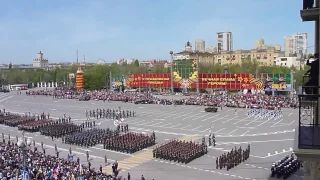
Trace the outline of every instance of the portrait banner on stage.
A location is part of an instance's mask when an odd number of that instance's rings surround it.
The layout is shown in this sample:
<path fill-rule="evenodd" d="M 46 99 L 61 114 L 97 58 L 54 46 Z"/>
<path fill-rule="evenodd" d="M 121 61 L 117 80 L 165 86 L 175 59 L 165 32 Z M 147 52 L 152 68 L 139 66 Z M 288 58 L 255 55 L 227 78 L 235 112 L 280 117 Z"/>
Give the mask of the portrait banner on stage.
<path fill-rule="evenodd" d="M 171 85 L 170 74 L 163 73 L 157 74 L 153 73 L 149 73 L 147 74 L 132 74 L 128 79 L 126 83 L 128 87 L 150 87 L 159 88 L 157 87 L 165 88 L 169 88 Z"/>

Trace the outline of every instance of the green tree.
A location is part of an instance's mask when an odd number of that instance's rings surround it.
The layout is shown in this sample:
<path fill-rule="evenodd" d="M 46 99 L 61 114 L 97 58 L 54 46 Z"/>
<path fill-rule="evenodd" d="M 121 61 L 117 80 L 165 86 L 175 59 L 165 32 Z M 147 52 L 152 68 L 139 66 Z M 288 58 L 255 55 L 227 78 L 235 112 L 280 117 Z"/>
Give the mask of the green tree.
<path fill-rule="evenodd" d="M 134 62 L 134 65 L 137 67 L 139 67 L 139 60 L 137 58 Z"/>

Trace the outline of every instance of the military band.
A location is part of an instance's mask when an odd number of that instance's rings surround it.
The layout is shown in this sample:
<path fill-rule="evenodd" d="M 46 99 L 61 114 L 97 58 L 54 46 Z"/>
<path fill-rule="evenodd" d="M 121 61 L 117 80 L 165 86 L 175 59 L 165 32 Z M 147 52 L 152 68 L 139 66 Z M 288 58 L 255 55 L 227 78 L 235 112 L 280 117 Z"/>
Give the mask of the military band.
<path fill-rule="evenodd" d="M 98 119 L 104 118 L 109 119 L 119 119 L 124 118 L 135 117 L 135 111 L 129 110 L 121 110 L 121 108 L 117 109 L 100 109 L 96 108 L 98 109 L 88 110 L 84 111 L 86 112 L 86 117 L 90 117 Z"/>

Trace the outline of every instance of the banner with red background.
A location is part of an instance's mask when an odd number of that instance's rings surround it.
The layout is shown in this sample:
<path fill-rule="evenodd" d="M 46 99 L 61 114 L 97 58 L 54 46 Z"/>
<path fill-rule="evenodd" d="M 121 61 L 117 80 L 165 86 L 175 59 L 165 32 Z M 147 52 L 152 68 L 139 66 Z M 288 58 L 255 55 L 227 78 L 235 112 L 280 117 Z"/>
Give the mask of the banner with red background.
<path fill-rule="evenodd" d="M 198 81 L 199 79 L 199 88 L 202 89 L 227 89 L 231 90 L 250 89 L 256 89 L 257 87 L 253 77 L 252 74 L 244 73 L 213 73 L 209 74 L 199 74 Z"/>
<path fill-rule="evenodd" d="M 153 73 L 149 73 L 151 74 L 132 74 L 128 80 L 127 81 L 127 86 L 132 87 L 153 87 L 170 88 L 171 86 L 171 81 L 170 74 L 166 73 L 157 74 Z"/>
<path fill-rule="evenodd" d="M 199 82 L 199 89 L 227 89 L 231 90 L 252 89 L 262 89 L 263 83 L 253 77 L 253 75 L 248 73 L 211 73 L 213 74 L 206 73 L 202 73 L 204 74 L 199 74 L 198 78 Z M 171 88 L 171 79 L 169 73 L 164 73 L 158 74 L 153 73 L 149 74 L 132 74 L 127 80 L 127 87 L 138 87 Z M 173 82 L 175 88 L 180 88 L 184 87 L 191 88 L 196 88 L 196 83 L 194 79 L 190 78 L 189 79 L 185 78 L 187 79 L 182 79 L 178 81 Z"/>

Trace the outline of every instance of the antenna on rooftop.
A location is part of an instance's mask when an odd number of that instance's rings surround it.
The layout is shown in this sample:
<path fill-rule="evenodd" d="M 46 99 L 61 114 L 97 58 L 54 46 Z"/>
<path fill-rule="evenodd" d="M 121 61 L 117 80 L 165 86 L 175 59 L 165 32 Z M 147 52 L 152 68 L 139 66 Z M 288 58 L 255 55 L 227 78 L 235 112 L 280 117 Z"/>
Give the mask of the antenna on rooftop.
<path fill-rule="evenodd" d="M 86 58 L 85 54 L 84 57 L 84 63 L 86 59 Z"/>
<path fill-rule="evenodd" d="M 76 50 L 77 60 L 77 65 L 78 63 L 78 50 Z"/>

